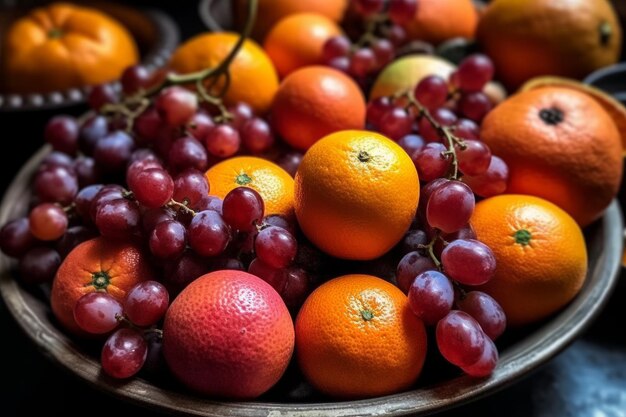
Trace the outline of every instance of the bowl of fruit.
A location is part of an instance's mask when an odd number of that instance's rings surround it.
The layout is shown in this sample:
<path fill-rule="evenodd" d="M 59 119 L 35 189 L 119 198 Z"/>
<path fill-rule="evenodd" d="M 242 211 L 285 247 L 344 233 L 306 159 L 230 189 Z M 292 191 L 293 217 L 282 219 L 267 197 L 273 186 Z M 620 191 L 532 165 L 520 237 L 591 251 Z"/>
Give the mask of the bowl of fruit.
<path fill-rule="evenodd" d="M 509 74 L 506 86 L 521 85 L 511 96 L 493 84 L 496 60 L 482 53 L 470 53 L 456 64 L 434 55 L 399 52 L 409 40 L 422 3 L 406 0 L 350 2 L 351 25 L 340 26 L 323 13 L 291 14 L 271 25 L 261 47 L 251 37 L 257 12 L 262 23 L 280 2 L 248 1 L 242 33 L 208 32 L 189 39 L 174 52 L 165 69 L 152 74 L 147 68 L 134 66 L 122 73 L 120 97 L 96 92 L 90 111 L 79 117 L 55 116 L 45 126 L 46 146 L 30 159 L 11 184 L 0 207 L 0 292 L 14 318 L 45 354 L 92 385 L 128 400 L 178 415 L 427 415 L 489 394 L 522 378 L 566 348 L 596 317 L 617 283 L 624 229 L 616 196 L 622 179 L 624 107 L 599 90 L 570 78 Z M 441 42 L 434 35 L 420 32 L 431 43 Z M 340 17 L 347 3 L 336 1 Z M 469 20 L 481 25 L 477 14 Z"/>

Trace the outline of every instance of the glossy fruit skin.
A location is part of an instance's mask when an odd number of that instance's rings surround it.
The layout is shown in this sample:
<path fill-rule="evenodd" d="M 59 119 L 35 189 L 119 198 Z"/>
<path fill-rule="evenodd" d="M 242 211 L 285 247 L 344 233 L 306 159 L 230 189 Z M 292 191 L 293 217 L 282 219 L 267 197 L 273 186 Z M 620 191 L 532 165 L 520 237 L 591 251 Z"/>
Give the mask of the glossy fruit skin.
<path fill-rule="evenodd" d="M 73 311 L 76 301 L 84 294 L 98 290 L 105 291 L 122 303 L 128 290 L 137 283 L 146 280 L 153 279 L 153 273 L 149 262 L 138 246 L 125 242 L 111 241 L 99 237 L 82 243 L 69 253 L 61 265 L 53 282 L 51 294 L 51 303 L 52 311 L 59 322 L 66 330 L 74 334 L 83 334 L 73 318 Z"/>
<path fill-rule="evenodd" d="M 136 63 L 139 58 L 137 47 L 132 36 L 127 29 L 107 15 L 97 10 L 64 3 L 58 3 L 42 8 L 34 9 L 29 15 L 18 20 L 10 27 L 3 45 L 2 76 L 4 91 L 16 93 L 42 93 L 98 84 L 115 80 L 125 68 Z"/>
<path fill-rule="evenodd" d="M 287 308 L 277 292 L 263 280 L 246 272 L 229 270 L 212 272 L 197 279 L 184 289 L 172 303 L 166 314 L 163 330 L 163 354 L 170 369 L 178 379 L 190 388 L 202 394 L 225 398 L 242 399 L 252 399 L 262 394 L 275 384 L 285 371 L 294 350 L 294 327 Z"/>
<path fill-rule="evenodd" d="M 376 258 L 388 251 L 404 236 L 415 216 L 420 190 L 418 176 L 412 161 L 399 145 L 379 134 L 366 131 L 342 131 L 327 136 L 319 141 L 305 154 L 295 178 L 295 212 L 302 231 L 317 247 L 330 255 L 346 259 L 364 260 Z"/>
<path fill-rule="evenodd" d="M 320 66 L 310 66 L 294 71 L 282 81 L 272 104 L 273 123 L 276 130 L 290 146 L 302 150 L 306 150 L 323 137 L 338 130 L 357 129 L 363 129 L 365 125 L 366 106 L 364 97 L 359 87 L 350 77 L 339 71 L 328 67 Z"/>
<path fill-rule="evenodd" d="M 575 221 L 564 211 L 548 201 L 533 196 L 506 194 L 483 200 L 477 204 L 470 222 L 479 240 L 490 247 L 496 259 L 497 267 L 494 277 L 486 284 L 476 288 L 492 296 L 502 306 L 509 326 L 518 326 L 538 321 L 561 309 L 574 298 L 581 288 L 587 274 L 587 252 L 583 235 Z"/>
<path fill-rule="evenodd" d="M 520 93 L 508 99 L 487 115 L 481 127 L 481 139 L 489 146 L 493 153 L 505 161 L 509 169 L 507 193 L 535 195 L 553 202 L 569 213 L 583 227 L 600 217 L 603 211 L 610 203 L 618 192 L 622 176 L 622 148 L 620 134 L 608 113 L 591 97 L 581 92 L 561 87 L 545 87 Z"/>
<path fill-rule="evenodd" d="M 332 20 L 322 15 L 315 13 L 299 13 L 290 15 L 282 19 L 274 25 L 264 40 L 263 47 L 274 64 L 281 79 L 298 68 L 321 63 L 324 43 L 329 39 L 342 33 L 341 28 Z"/>
<path fill-rule="evenodd" d="M 420 0 L 418 3 L 414 18 L 403 26 L 407 34 L 410 39 L 419 39 L 434 44 L 438 44 L 455 37 L 461 37 L 473 39 L 478 21 L 478 13 L 472 0 Z"/>
<path fill-rule="evenodd" d="M 246 156 L 241 156 L 224 160 L 211 167 L 206 173 L 206 177 L 210 185 L 209 195 L 218 197 L 222 199 L 233 189 L 241 186 L 245 186 L 256 190 L 263 199 L 265 210 L 263 215 L 279 214 L 289 217 L 293 217 L 293 198 L 294 180 L 284 169 L 272 162 L 258 157 Z"/>
<path fill-rule="evenodd" d="M 231 84 L 224 98 L 226 105 L 236 104 L 238 102 L 244 102 L 250 105 L 256 113 L 263 114 L 268 110 L 278 87 L 278 77 L 273 64 L 261 47 L 254 40 L 246 40 L 230 66 Z M 226 57 L 236 42 L 238 37 L 235 33 L 217 32 L 197 35 L 179 46 L 172 56 L 169 64 L 170 68 L 179 73 L 188 73 L 214 67 Z M 220 89 L 222 83 L 218 83 L 216 89 Z"/>
<path fill-rule="evenodd" d="M 331 280 L 321 285 L 307 298 L 296 319 L 296 348 L 298 363 L 308 381 L 320 391 L 333 397 L 347 399 L 371 397 L 399 392 L 411 386 L 420 374 L 425 358 L 427 343 L 424 324 L 410 310 L 406 296 L 395 286 L 379 278 L 367 275 L 345 275 Z"/>

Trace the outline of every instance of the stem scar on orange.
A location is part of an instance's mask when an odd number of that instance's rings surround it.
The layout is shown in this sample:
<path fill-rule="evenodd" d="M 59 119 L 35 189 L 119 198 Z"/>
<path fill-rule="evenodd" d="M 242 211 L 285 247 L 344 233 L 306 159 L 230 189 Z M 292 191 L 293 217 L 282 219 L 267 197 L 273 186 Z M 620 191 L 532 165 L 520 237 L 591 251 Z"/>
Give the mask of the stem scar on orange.
<path fill-rule="evenodd" d="M 476 234 L 477 238 L 491 248 L 496 258 L 497 266 L 496 273 L 493 279 L 479 289 L 489 294 L 500 303 L 507 316 L 507 322 L 514 326 L 528 324 L 542 319 L 559 310 L 572 300 L 580 290 L 587 272 L 587 253 L 583 235 L 578 225 L 566 212 L 548 201 L 534 196 L 506 194 L 486 199 L 477 204 L 470 223 Z"/>
<path fill-rule="evenodd" d="M 373 259 L 387 252 L 401 239 L 415 217 L 420 189 L 417 172 L 410 158 L 400 146 L 382 135 L 370 131 L 347 130 L 328 135 L 312 146 L 304 156 L 295 177 L 295 212 L 300 226 L 305 235 L 321 250 L 333 256 L 346 259 L 361 260 Z"/>
<path fill-rule="evenodd" d="M 421 372 L 427 349 L 427 341 L 424 324 L 410 310 L 407 297 L 391 283 L 370 275 L 345 275 L 331 280 L 321 285 L 308 297 L 298 314 L 296 321 L 296 349 L 298 362 L 306 378 L 314 387 L 331 396 L 343 398 L 361 398 L 395 393 L 406 389 L 414 383 Z"/>
<path fill-rule="evenodd" d="M 150 264 L 139 247 L 134 244 L 108 240 L 101 237 L 84 242 L 71 251 L 61 265 L 54 279 L 51 294 L 51 305 L 53 313 L 59 322 L 69 331 L 76 334 L 84 334 L 74 320 L 73 311 L 75 303 L 82 295 L 96 291 L 105 291 L 122 303 L 126 295 L 127 291 L 138 282 L 153 279 L 153 273 Z"/>

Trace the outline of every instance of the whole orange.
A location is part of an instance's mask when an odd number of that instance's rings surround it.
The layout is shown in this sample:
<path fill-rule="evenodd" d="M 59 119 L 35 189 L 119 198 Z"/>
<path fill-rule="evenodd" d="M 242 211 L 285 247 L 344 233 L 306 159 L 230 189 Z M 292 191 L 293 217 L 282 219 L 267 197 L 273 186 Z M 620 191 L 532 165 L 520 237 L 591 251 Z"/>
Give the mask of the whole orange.
<path fill-rule="evenodd" d="M 476 27 L 478 23 L 478 13 L 472 1 L 473 0 L 419 0 L 414 19 L 404 26 L 410 39 L 417 39 L 426 41 L 434 44 L 438 44 L 455 37 L 462 37 L 472 39 L 475 34 Z"/>
<path fill-rule="evenodd" d="M 494 61 L 498 78 L 513 90 L 530 78 L 540 75 L 558 75 L 580 78 L 597 69 L 617 62 L 621 52 L 622 32 L 618 19 L 609 1 L 605 0 L 574 0 L 562 1 L 540 0 L 499 0 L 490 3 L 481 18 L 477 30 L 477 38 L 484 50 Z"/>
<path fill-rule="evenodd" d="M 3 43 L 2 60 L 2 85 L 6 91 L 17 93 L 41 93 L 99 84 L 117 79 L 126 67 L 137 63 L 139 56 L 133 37 L 124 26 L 109 16 L 98 10 L 65 3 L 55 3 L 48 6 L 35 9 L 26 16 L 18 20 L 10 26 Z"/>
<path fill-rule="evenodd" d="M 335 22 L 339 23 L 342 19 L 348 4 L 349 0 L 259 0 L 258 4 L 257 15 L 252 34 L 255 39 L 262 41 L 271 28 L 279 21 L 283 18 L 292 14 L 301 13 L 317 13 L 325 16 Z M 237 27 L 242 27 L 247 18 L 247 7 L 250 0 L 236 0 L 234 3 L 234 12 Z"/>
<path fill-rule="evenodd" d="M 224 97 L 226 104 L 233 104 L 237 102 L 246 102 L 258 113 L 263 113 L 268 110 L 278 86 L 278 78 L 273 64 L 263 49 L 254 41 L 247 39 L 228 68 L 231 79 L 230 85 Z M 236 42 L 239 35 L 233 33 L 217 32 L 197 35 L 184 43 L 176 49 L 170 61 L 169 66 L 178 73 L 188 73 L 215 67 L 229 54 Z M 222 85 L 221 81 L 215 87 L 218 91 Z"/>
<path fill-rule="evenodd" d="M 163 328 L 163 355 L 170 369 L 177 378 L 190 388 L 203 394 L 238 399 L 252 399 L 264 393 L 278 381 L 286 369 L 294 350 L 294 328 L 290 314 L 280 296 L 268 283 L 257 277 L 242 271 L 226 270 L 210 273 L 196 279 L 178 295 L 167 311 Z"/>
<path fill-rule="evenodd" d="M 227 159 L 216 164 L 205 173 L 210 186 L 210 194 L 223 199 L 232 189 L 242 186 L 253 188 L 260 194 L 264 201 L 265 215 L 274 214 L 279 214 L 289 217 L 293 216 L 294 186 L 294 180 L 285 170 L 271 161 L 256 157 L 248 156 L 241 156 Z"/>
<path fill-rule="evenodd" d="M 502 158 L 509 166 L 509 181 L 506 193 L 529 194 L 544 198 L 558 205 L 566 211 L 583 227 L 599 217 L 615 196 L 619 188 L 622 176 L 622 148 L 620 134 L 611 117 L 594 98 L 582 92 L 562 87 L 543 87 L 517 94 L 506 100 L 489 113 L 482 123 L 481 138 L 491 149 L 494 154 Z"/>
<path fill-rule="evenodd" d="M 420 188 L 417 172 L 410 158 L 400 146 L 382 135 L 367 131 L 341 131 L 326 136 L 310 148 L 303 158 L 295 177 L 295 197 L 294 204 L 296 216 L 303 233 L 321 250 L 335 257 L 359 260 L 373 259 L 387 252 L 401 239 L 415 217 Z"/>
<path fill-rule="evenodd" d="M 125 299 L 127 291 L 139 282 L 152 279 L 154 276 L 149 261 L 139 247 L 133 244 L 107 240 L 100 237 L 82 243 L 72 250 L 67 256 L 57 271 L 52 287 L 50 299 L 52 310 L 56 318 L 65 329 L 76 334 L 85 334 L 75 322 L 73 314 L 74 305 L 82 295 L 96 291 L 105 291 L 121 302 Z"/>
<path fill-rule="evenodd" d="M 300 13 L 287 16 L 275 24 L 266 37 L 263 46 L 267 54 L 273 62 L 280 77 L 284 77 L 298 68 L 317 64 L 321 64 L 323 46 L 327 40 L 342 33 L 341 29 L 335 22 L 323 15 L 314 13 Z"/>
<path fill-rule="evenodd" d="M 360 88 L 351 78 L 337 70 L 322 66 L 310 66 L 294 71 L 283 80 L 275 96 L 271 110 L 272 122 L 277 131 L 288 144 L 300 150 L 306 150 L 322 137 L 339 130 L 352 129 L 363 129 L 365 125 L 366 105 L 364 96 Z"/>
<path fill-rule="evenodd" d="M 307 380 L 320 391 L 334 397 L 347 398 L 361 398 L 392 394 L 406 389 L 414 383 L 420 374 L 425 358 L 427 347 L 427 339 L 423 322 L 414 315 L 410 309 L 407 298 L 398 288 L 386 281 L 370 275 L 347 275 L 330 280 L 318 287 L 306 300 L 299 312 L 296 321 L 296 348 L 298 363 Z"/>
<path fill-rule="evenodd" d="M 504 309 L 507 317 L 507 323 L 514 326 L 528 324 L 542 319 L 561 309 L 575 297 L 584 282 L 587 270 L 587 254 L 584 237 L 578 225 L 567 213 L 548 201 L 534 196 L 508 194 L 489 198 L 479 202 L 476 206 L 470 222 L 479 240 L 491 248 L 496 258 L 497 266 L 494 278 L 480 288 L 496 299 Z"/>

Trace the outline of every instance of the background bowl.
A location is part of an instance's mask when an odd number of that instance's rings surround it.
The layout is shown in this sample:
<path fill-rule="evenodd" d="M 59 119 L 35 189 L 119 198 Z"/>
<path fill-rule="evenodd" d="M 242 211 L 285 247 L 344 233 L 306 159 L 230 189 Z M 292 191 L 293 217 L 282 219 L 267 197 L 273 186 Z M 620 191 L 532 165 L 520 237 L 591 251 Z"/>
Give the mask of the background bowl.
<path fill-rule="evenodd" d="M 101 373 L 98 354 L 101 345 L 74 340 L 59 329 L 50 311 L 44 291 L 24 288 L 14 278 L 14 262 L 4 255 L 0 256 L 0 293 L 14 319 L 44 354 L 67 370 L 100 389 L 129 401 L 179 415 L 218 416 L 232 415 L 243 416 L 268 416 L 297 417 L 330 415 L 353 416 L 375 416 L 422 415 L 444 410 L 487 395 L 516 381 L 538 368 L 571 343 L 593 320 L 602 308 L 618 280 L 617 276 L 622 252 L 622 236 L 623 224 L 618 203 L 613 202 L 602 218 L 586 229 L 586 236 L 589 253 L 589 273 L 580 294 L 562 311 L 537 325 L 519 330 L 509 330 L 498 343 L 501 353 L 500 361 L 492 376 L 485 379 L 474 379 L 464 376 L 450 367 L 429 359 L 423 374 L 415 389 L 398 394 L 357 401 L 333 401 L 314 394 L 290 372 L 270 392 L 253 402 L 234 402 L 216 401 L 198 396 L 187 391 L 172 379 L 150 381 L 140 378 L 134 378 L 127 381 L 114 380 Z M 30 195 L 29 181 L 39 161 L 50 150 L 47 146 L 30 159 L 9 187 L 0 206 L 0 224 L 24 214 L 27 209 Z"/>
<path fill-rule="evenodd" d="M 74 2 L 103 11 L 117 20 L 130 31 L 139 49 L 141 62 L 149 68 L 161 67 L 167 62 L 171 54 L 178 43 L 180 38 L 178 28 L 171 18 L 167 15 L 155 9 L 138 9 L 114 2 L 78 0 Z M 0 90 L 0 112 L 13 112 L 51 110 L 55 110 L 84 104 L 90 88 L 86 86 L 62 91 L 40 94 L 3 94 Z M 0 4 L 0 40 L 13 22 L 35 7 L 50 3 L 50 1 L 22 1 L 17 3 L 11 1 L 10 6 Z"/>

